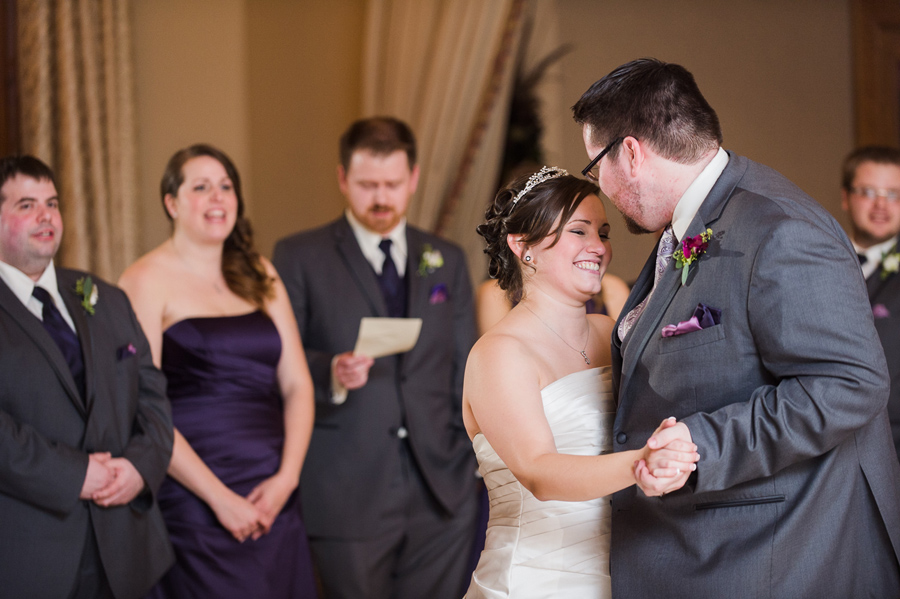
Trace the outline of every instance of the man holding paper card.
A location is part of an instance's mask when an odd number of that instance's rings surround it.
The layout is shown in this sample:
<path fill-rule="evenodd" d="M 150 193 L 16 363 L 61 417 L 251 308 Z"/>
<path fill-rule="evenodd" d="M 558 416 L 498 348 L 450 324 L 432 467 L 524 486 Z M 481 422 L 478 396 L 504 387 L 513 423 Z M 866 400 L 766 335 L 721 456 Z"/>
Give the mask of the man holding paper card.
<path fill-rule="evenodd" d="M 406 224 L 405 213 L 418 181 L 415 140 L 409 126 L 394 118 L 378 117 L 354 122 L 341 138 L 338 183 L 348 205 L 344 215 L 326 226 L 283 239 L 276 245 L 273 261 L 289 292 L 315 385 L 316 422 L 301 481 L 302 498 L 314 559 L 327 597 L 458 597 L 463 594 L 478 508 L 474 487 L 474 460 L 460 414 L 463 367 L 475 336 L 472 292 L 463 254 L 456 246 Z"/>

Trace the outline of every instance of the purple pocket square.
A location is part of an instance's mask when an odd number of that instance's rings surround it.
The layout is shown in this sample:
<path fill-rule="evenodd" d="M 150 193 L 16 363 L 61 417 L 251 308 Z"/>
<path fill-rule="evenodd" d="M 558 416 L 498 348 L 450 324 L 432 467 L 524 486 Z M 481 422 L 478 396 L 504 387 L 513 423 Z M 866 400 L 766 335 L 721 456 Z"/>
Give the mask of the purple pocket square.
<path fill-rule="evenodd" d="M 117 359 L 120 361 L 128 357 L 136 354 L 138 349 L 132 344 L 130 343 L 117 349 Z"/>
<path fill-rule="evenodd" d="M 662 337 L 670 337 L 701 330 L 720 324 L 721 314 L 721 310 L 707 306 L 700 302 L 689 320 L 680 322 L 676 325 L 672 324 L 663 327 L 662 332 Z"/>
<path fill-rule="evenodd" d="M 429 296 L 429 304 L 434 305 L 446 302 L 449 298 L 449 291 L 446 284 L 441 283 L 434 286 L 431 290 Z"/>
<path fill-rule="evenodd" d="M 875 304 L 872 309 L 874 318 L 886 318 L 890 317 L 890 312 L 884 304 Z"/>

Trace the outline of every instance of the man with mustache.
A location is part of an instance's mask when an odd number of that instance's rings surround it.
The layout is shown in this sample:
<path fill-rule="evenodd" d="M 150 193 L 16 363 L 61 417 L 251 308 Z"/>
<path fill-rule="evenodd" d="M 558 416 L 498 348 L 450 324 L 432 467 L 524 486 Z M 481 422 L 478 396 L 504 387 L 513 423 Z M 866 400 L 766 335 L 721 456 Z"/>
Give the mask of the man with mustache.
<path fill-rule="evenodd" d="M 348 203 L 344 215 L 324 227 L 283 239 L 276 245 L 273 261 L 290 295 L 315 386 L 316 421 L 300 484 L 312 554 L 327 597 L 458 598 L 463 593 L 477 516 L 473 455 L 460 414 L 463 368 L 475 336 L 472 291 L 462 252 L 458 247 L 406 224 L 405 214 L 418 182 L 415 139 L 407 124 L 390 117 L 375 117 L 354 122 L 341 138 L 338 184 Z M 374 359 L 352 353 L 362 317 L 421 317 L 423 326 L 416 345 L 406 353 Z"/>
<path fill-rule="evenodd" d="M 172 563 L 173 554 L 155 495 L 165 476 L 173 445 L 173 431 L 164 375 L 153 366 L 149 346 L 124 292 L 84 273 L 55 266 L 53 260 L 60 246 L 63 224 L 53 173 L 45 163 L 29 155 L 0 159 L 0 425 L 0 593 L 5 597 L 92 599 L 135 599 L 143 596 Z"/>

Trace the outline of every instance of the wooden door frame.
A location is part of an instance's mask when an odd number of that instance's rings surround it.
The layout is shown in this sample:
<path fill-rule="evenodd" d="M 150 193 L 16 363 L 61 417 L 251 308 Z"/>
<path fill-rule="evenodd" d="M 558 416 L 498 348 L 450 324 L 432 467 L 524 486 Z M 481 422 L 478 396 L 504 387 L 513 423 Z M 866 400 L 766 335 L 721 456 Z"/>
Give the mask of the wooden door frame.
<path fill-rule="evenodd" d="M 851 0 L 852 37 L 854 69 L 855 139 L 857 146 L 873 144 L 900 147 L 900 3 L 895 0 Z"/>

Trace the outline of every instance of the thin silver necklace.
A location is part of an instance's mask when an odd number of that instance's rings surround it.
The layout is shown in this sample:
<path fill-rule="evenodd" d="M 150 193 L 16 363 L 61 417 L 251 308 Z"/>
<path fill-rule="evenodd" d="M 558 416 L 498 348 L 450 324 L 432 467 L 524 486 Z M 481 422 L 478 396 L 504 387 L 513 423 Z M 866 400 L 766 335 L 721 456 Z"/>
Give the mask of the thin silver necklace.
<path fill-rule="evenodd" d="M 590 366 L 590 360 L 586 353 L 586 347 L 589 341 L 590 333 L 590 324 L 587 322 L 587 335 L 583 350 L 579 350 L 571 345 L 551 327 L 524 303 L 521 305 L 534 315 L 539 321 L 559 338 L 563 343 L 574 351 L 581 354 L 586 364 Z"/>

